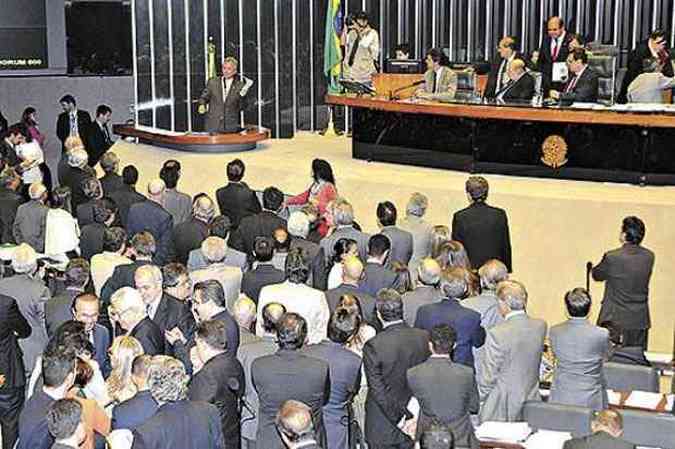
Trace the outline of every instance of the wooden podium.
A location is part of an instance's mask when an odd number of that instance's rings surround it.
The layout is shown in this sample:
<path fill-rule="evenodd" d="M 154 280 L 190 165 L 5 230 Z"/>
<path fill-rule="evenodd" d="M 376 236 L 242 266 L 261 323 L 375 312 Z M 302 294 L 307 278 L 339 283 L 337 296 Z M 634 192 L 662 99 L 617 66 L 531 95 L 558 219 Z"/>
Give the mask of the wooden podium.
<path fill-rule="evenodd" d="M 424 79 L 424 74 L 393 74 L 380 73 L 373 75 L 373 84 L 378 97 L 390 98 L 390 95 L 394 90 L 408 86 L 416 82 Z M 415 86 L 399 91 L 396 95 L 402 99 L 412 97 L 416 89 L 423 87 L 423 86 Z"/>

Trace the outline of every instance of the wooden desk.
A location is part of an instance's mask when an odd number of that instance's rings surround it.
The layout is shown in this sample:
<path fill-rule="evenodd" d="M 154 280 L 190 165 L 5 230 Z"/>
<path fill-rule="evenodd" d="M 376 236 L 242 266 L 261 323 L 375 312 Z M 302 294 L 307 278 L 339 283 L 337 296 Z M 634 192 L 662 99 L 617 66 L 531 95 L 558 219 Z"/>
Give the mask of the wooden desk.
<path fill-rule="evenodd" d="M 373 84 L 378 96 L 384 98 L 390 98 L 391 91 L 408 86 L 424 79 L 424 74 L 393 74 L 379 73 L 373 76 Z M 400 91 L 397 94 L 400 99 L 410 98 L 420 86 L 414 86 Z M 478 89 L 480 93 L 484 92 L 487 82 L 487 75 L 478 75 Z"/>

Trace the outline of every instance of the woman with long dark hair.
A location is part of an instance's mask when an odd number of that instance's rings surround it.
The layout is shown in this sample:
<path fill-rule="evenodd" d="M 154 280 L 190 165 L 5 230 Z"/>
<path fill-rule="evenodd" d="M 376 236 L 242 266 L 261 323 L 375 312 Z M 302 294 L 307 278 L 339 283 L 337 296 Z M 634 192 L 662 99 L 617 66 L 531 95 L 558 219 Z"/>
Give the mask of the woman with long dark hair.
<path fill-rule="evenodd" d="M 32 140 L 37 141 L 43 149 L 46 140 L 46 136 L 40 132 L 38 127 L 39 123 L 37 119 L 37 112 L 35 108 L 29 105 L 23 112 L 21 120 L 21 123 L 25 125 L 29 132 Z"/>
<path fill-rule="evenodd" d="M 358 257 L 358 248 L 356 240 L 345 238 L 341 238 L 334 244 L 334 255 L 331 261 L 332 265 L 329 272 L 327 284 L 327 289 L 332 289 L 337 287 L 342 284 L 343 274 L 343 263 L 348 257 L 353 256 Z"/>
<path fill-rule="evenodd" d="M 337 198 L 337 192 L 332 168 L 328 162 L 322 159 L 314 159 L 312 162 L 312 183 L 306 191 L 287 200 L 286 205 L 304 205 L 308 203 L 314 204 L 318 208 L 319 214 L 319 218 L 323 221 L 326 213 L 328 204 Z M 328 230 L 328 225 L 320 225 L 318 229 L 322 236 L 325 236 Z"/>

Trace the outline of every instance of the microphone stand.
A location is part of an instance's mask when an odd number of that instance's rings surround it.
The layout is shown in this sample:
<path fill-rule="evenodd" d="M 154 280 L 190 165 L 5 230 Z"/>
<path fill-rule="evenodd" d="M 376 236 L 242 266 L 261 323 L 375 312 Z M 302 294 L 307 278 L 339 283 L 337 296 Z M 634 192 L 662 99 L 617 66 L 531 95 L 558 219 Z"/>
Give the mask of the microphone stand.
<path fill-rule="evenodd" d="M 420 80 L 408 85 L 403 86 L 395 89 L 394 90 L 389 92 L 388 100 L 399 100 L 400 98 L 397 94 L 405 90 L 421 85 L 425 83 L 425 80 Z"/>

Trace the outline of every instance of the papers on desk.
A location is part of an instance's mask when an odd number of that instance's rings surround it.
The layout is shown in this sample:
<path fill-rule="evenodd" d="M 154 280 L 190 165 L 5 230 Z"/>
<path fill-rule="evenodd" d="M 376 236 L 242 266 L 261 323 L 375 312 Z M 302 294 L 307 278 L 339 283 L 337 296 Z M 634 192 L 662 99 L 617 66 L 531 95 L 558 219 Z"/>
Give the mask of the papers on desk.
<path fill-rule="evenodd" d="M 566 441 L 572 439 L 571 433 L 546 430 L 539 430 L 528 438 L 526 442 L 522 445 L 527 449 L 561 449 Z"/>
<path fill-rule="evenodd" d="M 628 407 L 632 407 L 645 409 L 656 410 L 658 405 L 660 404 L 663 399 L 664 395 L 659 393 L 646 392 L 642 391 L 632 391 L 626 400 L 624 405 Z M 672 410 L 673 406 L 673 395 L 666 395 L 666 401 L 665 410 L 668 411 Z"/>
<path fill-rule="evenodd" d="M 626 104 L 615 104 L 606 109 L 619 112 L 625 111 L 630 112 L 675 112 L 675 106 L 670 104 L 656 103 L 628 103 Z"/>
<path fill-rule="evenodd" d="M 621 404 L 621 392 L 615 391 L 607 388 L 608 402 L 611 405 L 615 405 L 617 406 Z"/>
<path fill-rule="evenodd" d="M 672 363 L 673 359 L 673 353 L 662 353 L 650 351 L 646 351 L 644 352 L 646 359 L 653 363 L 666 365 Z"/>
<path fill-rule="evenodd" d="M 476 437 L 480 440 L 485 440 L 498 441 L 512 443 L 517 443 L 525 441 L 532 432 L 532 430 L 526 422 L 483 422 L 475 431 Z"/>

